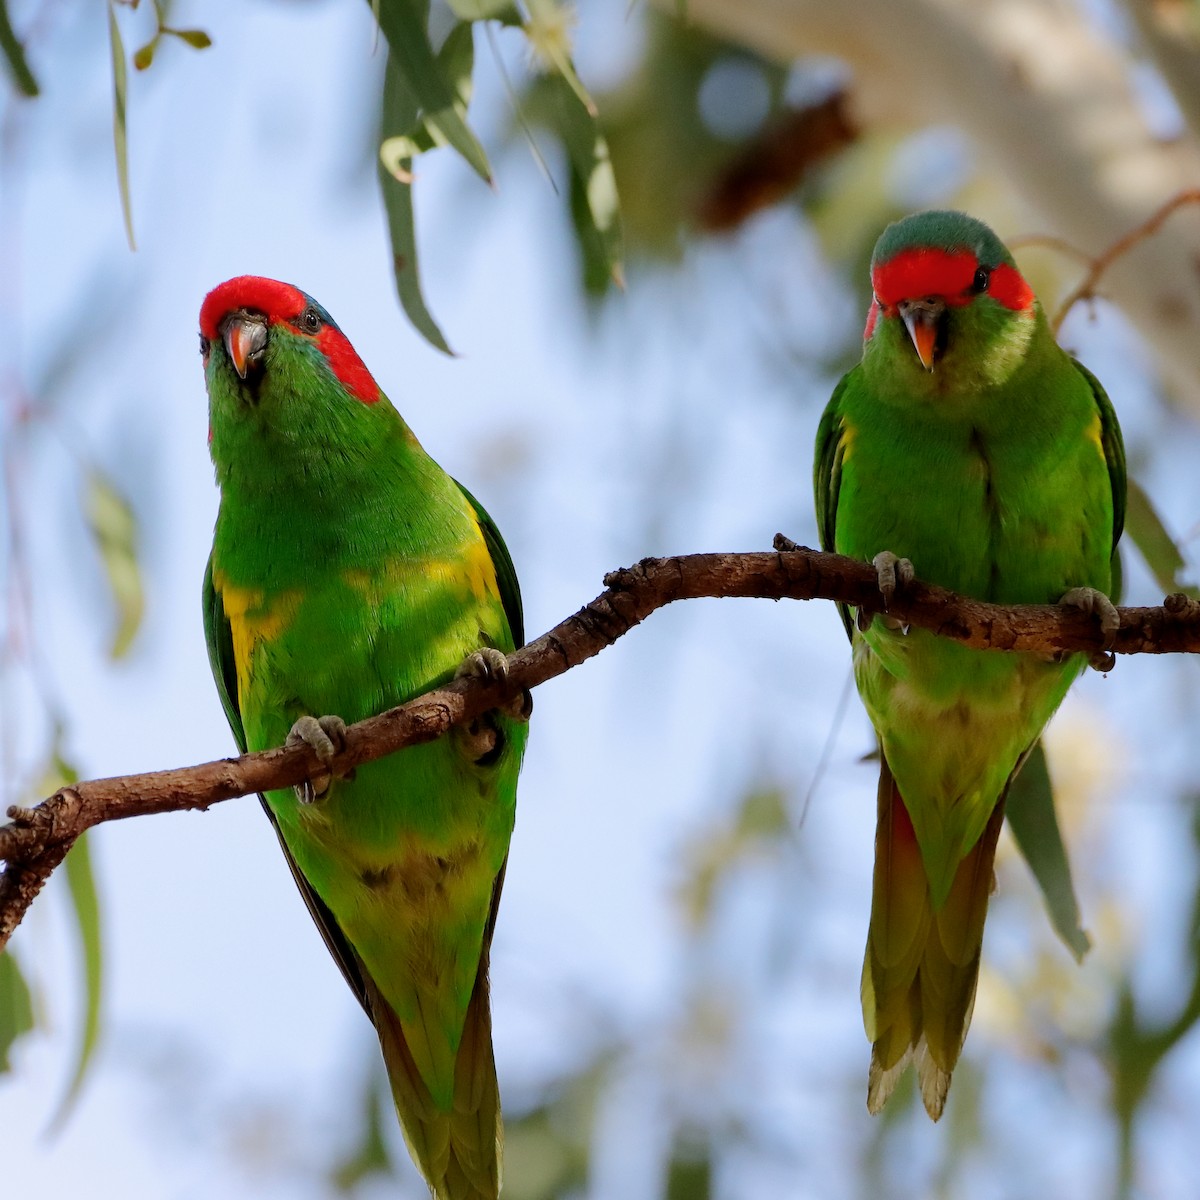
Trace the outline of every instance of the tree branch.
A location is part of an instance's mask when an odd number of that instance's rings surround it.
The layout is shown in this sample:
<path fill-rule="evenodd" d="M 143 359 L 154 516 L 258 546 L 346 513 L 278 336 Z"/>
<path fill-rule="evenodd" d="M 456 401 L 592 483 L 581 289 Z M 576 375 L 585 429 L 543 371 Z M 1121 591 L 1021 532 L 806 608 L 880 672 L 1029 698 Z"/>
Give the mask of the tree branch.
<path fill-rule="evenodd" d="M 874 568 L 857 560 L 798 547 L 780 535 L 775 553 L 701 554 L 648 559 L 606 575 L 604 592 L 572 616 L 509 657 L 509 674 L 503 684 L 465 677 L 347 728 L 345 748 L 331 764 L 338 775 L 407 746 L 434 740 L 456 725 L 577 666 L 609 646 L 657 609 L 678 600 L 702 598 L 828 599 L 876 612 L 881 606 Z M 45 882 L 81 833 L 102 822 L 162 812 L 206 809 L 213 803 L 257 792 L 295 786 L 323 769 L 309 746 L 299 744 L 177 769 L 76 783 L 29 809 L 9 808 L 11 823 L 0 827 L 0 860 L 8 863 L 0 879 L 0 951 Z M 1100 651 L 1102 637 L 1093 617 L 1063 606 L 1002 606 L 969 599 L 916 580 L 895 595 L 888 614 L 905 623 L 975 648 L 1050 654 Z M 1200 653 L 1200 604 L 1179 593 L 1157 608 L 1121 608 L 1116 653 Z"/>

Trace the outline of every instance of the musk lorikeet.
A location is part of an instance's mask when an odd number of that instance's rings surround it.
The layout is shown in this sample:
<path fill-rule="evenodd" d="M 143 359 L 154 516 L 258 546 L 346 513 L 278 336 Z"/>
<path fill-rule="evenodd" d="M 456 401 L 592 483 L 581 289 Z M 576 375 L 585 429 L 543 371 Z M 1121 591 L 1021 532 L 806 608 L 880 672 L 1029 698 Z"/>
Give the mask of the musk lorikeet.
<path fill-rule="evenodd" d="M 814 471 L 817 519 L 823 548 L 876 563 L 884 599 L 911 574 L 981 600 L 1010 604 L 1074 603 L 1099 615 L 1104 630 L 1115 629 L 1115 611 L 1108 599 L 1125 509 L 1125 455 L 1116 416 L 1098 380 L 1057 345 L 1039 303 L 1005 247 L 985 224 L 959 212 L 924 212 L 893 224 L 880 236 L 870 264 L 873 292 L 861 361 L 839 383 L 819 424 Z M 861 989 L 865 1025 L 872 1044 L 867 1107 L 878 1113 L 910 1060 L 916 1064 L 924 1106 L 935 1121 L 940 1115 L 973 1008 L 996 843 L 1008 786 L 1088 657 L 1079 653 L 1060 660 L 971 649 L 886 617 L 843 611 L 858 689 L 879 737 L 881 757 L 872 909 Z"/>
<path fill-rule="evenodd" d="M 522 607 L 512 562 L 497 529 L 478 502 L 430 459 L 325 309 L 290 284 L 241 276 L 218 286 L 205 298 L 200 315 L 201 347 L 210 402 L 210 448 L 221 496 L 202 600 L 211 665 L 227 717 L 243 752 L 302 738 L 328 761 L 344 725 L 380 712 L 466 671 L 504 671 L 504 655 L 523 643 Z M 510 711 L 494 712 L 444 738 L 359 767 L 351 778 L 321 777 L 302 788 L 270 792 L 261 798 L 306 904 L 347 981 L 377 1029 L 400 1122 L 414 1157 L 438 1200 L 494 1198 L 499 1192 L 500 1109 L 491 1038 L 487 964 L 515 812 L 516 783 L 527 734 L 528 695 Z"/>

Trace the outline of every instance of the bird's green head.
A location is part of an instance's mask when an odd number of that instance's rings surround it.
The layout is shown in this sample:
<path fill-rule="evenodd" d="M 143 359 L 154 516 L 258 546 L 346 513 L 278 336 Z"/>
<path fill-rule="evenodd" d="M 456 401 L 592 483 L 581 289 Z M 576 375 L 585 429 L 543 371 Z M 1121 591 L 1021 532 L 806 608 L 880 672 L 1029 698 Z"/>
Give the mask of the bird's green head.
<path fill-rule="evenodd" d="M 961 212 L 929 211 L 910 216 L 889 226 L 878 239 L 871 262 L 873 297 L 864 333 L 864 368 L 875 374 L 887 374 L 895 385 L 923 395 L 971 392 L 1004 383 L 1025 359 L 1034 333 L 1042 319 L 1036 297 L 1018 270 L 1010 253 L 987 225 Z"/>
<path fill-rule="evenodd" d="M 390 408 L 372 376 L 333 319 L 316 301 L 292 285 L 261 277 L 241 276 L 216 286 L 205 298 L 200 312 L 200 344 L 210 401 L 210 442 L 217 467 L 251 448 L 288 458 L 291 449 L 309 455 L 335 443 L 343 448 L 369 436 L 379 408 Z"/>

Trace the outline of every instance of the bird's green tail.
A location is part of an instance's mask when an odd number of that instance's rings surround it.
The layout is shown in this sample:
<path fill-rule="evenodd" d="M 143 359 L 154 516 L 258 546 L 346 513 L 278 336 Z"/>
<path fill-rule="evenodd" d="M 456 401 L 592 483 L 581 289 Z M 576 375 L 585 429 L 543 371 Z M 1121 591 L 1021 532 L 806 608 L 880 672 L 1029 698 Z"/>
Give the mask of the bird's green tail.
<path fill-rule="evenodd" d="M 993 886 L 993 862 L 1004 806 L 999 802 L 978 842 L 960 862 L 945 903 L 935 912 L 919 847 L 907 809 L 885 758 L 881 759 L 872 910 L 861 988 L 865 1028 L 873 1044 L 868 1087 L 868 1111 L 879 1113 L 909 1062 L 916 1064 L 924 1106 L 934 1121 L 941 1116 L 951 1079 L 972 1015 L 988 899 Z"/>
<path fill-rule="evenodd" d="M 419 1072 L 399 1021 L 371 979 L 367 979 L 366 988 L 389 1076 L 394 1102 L 408 1147 L 437 1200 L 497 1200 L 500 1191 L 502 1130 L 498 1087 L 492 1048 L 487 954 L 485 950 L 471 997 L 456 1058 L 452 1105 L 448 1108 L 437 1105 Z"/>

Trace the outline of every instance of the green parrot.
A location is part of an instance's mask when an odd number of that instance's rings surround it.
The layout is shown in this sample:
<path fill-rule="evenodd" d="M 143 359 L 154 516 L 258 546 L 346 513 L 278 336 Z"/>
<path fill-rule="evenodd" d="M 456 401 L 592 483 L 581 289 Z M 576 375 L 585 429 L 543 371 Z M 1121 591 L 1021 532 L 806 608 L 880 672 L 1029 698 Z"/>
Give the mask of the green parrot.
<path fill-rule="evenodd" d="M 910 1061 L 916 1066 L 924 1106 L 934 1121 L 940 1116 L 973 1009 L 995 851 L 1008 787 L 1088 657 L 1080 653 L 1059 659 L 974 650 L 888 618 L 885 601 L 915 573 L 922 579 L 981 600 L 1010 604 L 1073 603 L 1098 616 L 1105 634 L 1115 632 L 1117 617 L 1110 600 L 1127 492 L 1123 444 L 1115 414 L 1098 380 L 1056 344 L 1041 306 L 1004 245 L 985 224 L 959 212 L 937 211 L 913 215 L 886 228 L 871 258 L 872 297 L 861 360 L 836 387 L 818 429 L 814 470 L 817 519 L 823 548 L 876 564 L 885 613 L 841 613 L 851 639 L 855 682 L 879 738 L 881 755 L 872 907 L 861 989 L 865 1028 L 872 1045 L 867 1108 L 878 1113 Z"/>
<path fill-rule="evenodd" d="M 243 752 L 304 740 L 327 762 L 341 746 L 344 724 L 367 718 L 465 672 L 504 675 L 506 654 L 523 643 L 521 599 L 511 559 L 493 522 L 475 499 L 430 459 L 327 312 L 306 294 L 282 282 L 247 276 L 226 281 L 207 295 L 200 313 L 201 349 L 210 404 L 210 444 L 221 500 L 202 594 L 211 668 L 235 739 Z M 526 741 L 527 695 L 445 738 L 358 767 L 350 778 L 322 776 L 295 790 L 272 791 L 261 798 L 296 882 L 326 943 L 378 1033 L 398 1116 L 410 1150 L 437 1200 L 495 1199 L 500 1188 L 500 1107 L 491 1040 L 488 959 L 514 818 L 517 777 Z"/>

